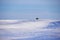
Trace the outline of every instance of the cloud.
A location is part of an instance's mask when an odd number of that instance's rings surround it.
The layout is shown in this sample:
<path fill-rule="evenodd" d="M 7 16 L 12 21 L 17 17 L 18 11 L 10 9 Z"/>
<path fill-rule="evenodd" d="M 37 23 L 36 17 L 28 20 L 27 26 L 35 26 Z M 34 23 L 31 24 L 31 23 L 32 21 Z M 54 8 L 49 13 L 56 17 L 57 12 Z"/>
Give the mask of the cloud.
<path fill-rule="evenodd" d="M 20 22 L 17 20 L 0 20 L 0 25 L 9 24 L 14 24 Z"/>
<path fill-rule="evenodd" d="M 0 25 L 3 27 L 0 28 L 17 28 L 24 29 L 28 29 L 32 30 L 36 28 L 41 27 L 42 28 L 46 26 L 49 22 L 44 21 L 41 21 L 37 22 L 28 22 L 20 23 L 12 25 L 6 25 L 8 24 L 4 25 Z M 7 23 L 14 23 L 18 21 L 14 20 L 16 21 L 12 20 L 5 20 L 7 21 L 2 20 L 1 24 L 2 22 Z M 40 23 L 41 23 L 41 24 L 40 25 Z"/>
<path fill-rule="evenodd" d="M 29 22 L 27 21 L 27 22 L 18 23 L 18 24 L 12 24 L 12 25 L 0 25 L 0 29 L 2 29 L 4 31 L 0 32 L 0 33 L 3 33 L 2 35 L 4 36 L 4 37 L 1 37 L 1 40 L 4 40 L 5 39 L 5 40 L 11 40 L 12 39 L 15 40 L 15 39 L 25 39 L 25 38 L 33 38 L 33 37 L 37 37 L 40 36 L 41 37 L 46 35 L 47 37 L 49 37 L 49 38 L 57 37 L 57 38 L 60 37 L 60 34 L 59 33 L 60 33 L 60 31 L 59 30 L 60 28 L 57 28 L 57 29 L 48 29 L 44 27 L 47 27 L 47 25 L 51 22 L 53 22 L 53 21 L 58 21 L 58 20 L 44 20 L 44 21 L 34 21 L 34 22 L 30 21 Z M 1 20 L 5 22 L 14 22 L 15 20 Z M 5 37 L 5 35 L 3 35 L 3 34 L 5 34 L 5 33 L 8 34 L 8 36 Z M 12 35 L 12 36 L 9 36 L 9 35 Z M 0 30 L 1 31 L 1 30 Z M 6 31 L 6 32 L 5 32 Z M 0 34 L 1 35 L 1 34 Z"/>

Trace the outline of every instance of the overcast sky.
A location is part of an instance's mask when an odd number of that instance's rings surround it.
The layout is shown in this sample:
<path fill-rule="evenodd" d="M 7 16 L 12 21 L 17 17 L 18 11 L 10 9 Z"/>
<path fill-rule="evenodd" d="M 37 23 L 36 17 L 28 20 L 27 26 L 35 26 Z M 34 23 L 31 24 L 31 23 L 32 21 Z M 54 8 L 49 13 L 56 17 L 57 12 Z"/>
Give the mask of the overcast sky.
<path fill-rule="evenodd" d="M 35 19 L 33 18 L 39 17 L 41 19 L 60 19 L 60 9 L 59 0 L 0 0 L 0 19 Z"/>

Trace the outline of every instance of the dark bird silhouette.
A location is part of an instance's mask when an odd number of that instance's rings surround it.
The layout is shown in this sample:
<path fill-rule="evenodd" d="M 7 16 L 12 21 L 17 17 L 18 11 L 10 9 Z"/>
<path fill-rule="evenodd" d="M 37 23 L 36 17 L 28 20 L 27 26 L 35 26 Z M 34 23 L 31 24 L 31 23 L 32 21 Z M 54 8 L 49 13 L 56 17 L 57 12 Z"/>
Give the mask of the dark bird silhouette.
<path fill-rule="evenodd" d="M 39 20 L 39 18 L 36 18 L 36 20 Z"/>

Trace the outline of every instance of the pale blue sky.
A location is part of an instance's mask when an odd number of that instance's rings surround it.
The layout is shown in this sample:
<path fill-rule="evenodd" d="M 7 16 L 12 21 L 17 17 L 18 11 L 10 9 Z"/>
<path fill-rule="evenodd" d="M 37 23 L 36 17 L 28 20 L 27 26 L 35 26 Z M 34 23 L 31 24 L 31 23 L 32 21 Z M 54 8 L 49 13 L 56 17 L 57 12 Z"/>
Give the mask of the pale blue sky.
<path fill-rule="evenodd" d="M 60 19 L 60 9 L 59 0 L 0 0 L 0 19 L 35 19 L 33 18 L 39 17 L 41 19 Z"/>

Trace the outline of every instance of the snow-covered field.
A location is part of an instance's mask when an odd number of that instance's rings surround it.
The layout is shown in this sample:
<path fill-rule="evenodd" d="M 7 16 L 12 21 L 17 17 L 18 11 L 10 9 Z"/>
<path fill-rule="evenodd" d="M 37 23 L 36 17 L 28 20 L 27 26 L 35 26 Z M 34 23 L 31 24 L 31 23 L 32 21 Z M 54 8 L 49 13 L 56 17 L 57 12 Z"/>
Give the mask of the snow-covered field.
<path fill-rule="evenodd" d="M 60 40 L 60 20 L 40 20 L 36 21 L 38 20 L 33 21 L 29 21 L 15 20 L 0 20 L 0 40 Z"/>

